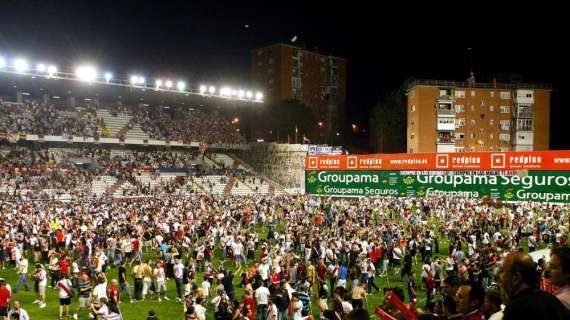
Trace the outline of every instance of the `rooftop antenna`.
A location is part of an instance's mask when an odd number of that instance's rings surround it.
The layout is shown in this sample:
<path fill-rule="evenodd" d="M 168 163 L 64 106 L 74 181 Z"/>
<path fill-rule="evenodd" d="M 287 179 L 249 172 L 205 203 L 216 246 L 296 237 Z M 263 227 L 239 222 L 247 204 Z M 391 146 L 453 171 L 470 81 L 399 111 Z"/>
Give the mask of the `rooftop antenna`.
<path fill-rule="evenodd" d="M 472 47 L 467 47 L 466 49 L 468 50 L 469 58 L 469 71 L 470 69 L 469 75 L 468 82 L 472 84 L 476 81 L 475 80 L 473 69 L 473 52 Z"/>

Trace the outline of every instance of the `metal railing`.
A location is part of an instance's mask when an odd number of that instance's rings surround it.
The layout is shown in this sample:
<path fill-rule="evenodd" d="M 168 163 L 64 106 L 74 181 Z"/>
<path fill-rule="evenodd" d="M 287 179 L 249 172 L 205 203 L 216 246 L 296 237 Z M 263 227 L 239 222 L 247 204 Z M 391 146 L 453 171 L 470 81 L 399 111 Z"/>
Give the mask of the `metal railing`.
<path fill-rule="evenodd" d="M 470 88 L 509 89 L 537 89 L 552 90 L 552 85 L 548 84 L 515 83 L 480 83 L 476 82 L 472 83 L 443 80 L 419 79 L 412 82 L 408 85 L 408 90 L 409 90 L 416 86 L 425 85 L 431 86 L 450 87 Z"/>

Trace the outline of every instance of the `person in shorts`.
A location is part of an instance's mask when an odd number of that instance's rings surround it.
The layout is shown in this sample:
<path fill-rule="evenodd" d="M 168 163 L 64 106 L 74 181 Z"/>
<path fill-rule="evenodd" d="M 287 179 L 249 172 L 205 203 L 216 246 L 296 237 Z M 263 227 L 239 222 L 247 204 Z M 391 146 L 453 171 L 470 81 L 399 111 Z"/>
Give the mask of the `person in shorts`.
<path fill-rule="evenodd" d="M 92 289 L 91 280 L 88 274 L 87 268 L 85 266 L 79 278 L 78 287 L 78 305 L 76 311 L 73 316 L 74 319 L 78 320 L 78 313 L 81 308 L 90 309 L 92 299 L 91 295 Z"/>
<path fill-rule="evenodd" d="M 63 319 L 64 310 L 66 317 L 69 317 L 69 305 L 71 304 L 72 292 L 72 282 L 68 279 L 68 275 L 62 272 L 61 277 L 56 286 L 59 290 L 59 299 L 60 303 L 59 314 L 59 319 Z"/>

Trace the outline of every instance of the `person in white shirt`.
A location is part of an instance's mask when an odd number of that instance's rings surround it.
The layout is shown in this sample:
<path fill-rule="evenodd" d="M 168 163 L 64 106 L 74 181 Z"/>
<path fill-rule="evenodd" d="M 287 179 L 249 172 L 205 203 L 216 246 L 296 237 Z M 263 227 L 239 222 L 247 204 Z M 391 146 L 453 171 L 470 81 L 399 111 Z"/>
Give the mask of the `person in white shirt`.
<path fill-rule="evenodd" d="M 62 319 L 65 310 L 65 316 L 69 317 L 69 305 L 71 304 L 72 292 L 72 283 L 68 278 L 67 274 L 62 274 L 62 278 L 57 282 L 57 287 L 59 290 L 59 299 L 60 303 L 59 312 L 59 318 Z"/>
<path fill-rule="evenodd" d="M 92 306 L 92 312 L 96 315 L 96 319 L 99 320 L 106 320 L 109 314 L 107 304 L 107 297 L 103 297 L 96 301 L 98 301 L 97 306 L 98 304 L 98 308 L 94 303 Z"/>
<path fill-rule="evenodd" d="M 16 300 L 13 304 L 13 307 L 8 314 L 8 319 L 28 320 L 30 320 L 30 318 L 26 310 L 22 309 L 20 305 L 20 301 Z"/>
<path fill-rule="evenodd" d="M 164 292 L 164 299 L 166 300 L 170 300 L 167 296 L 167 291 L 166 280 L 165 271 L 160 262 L 156 262 L 156 268 L 154 269 L 153 274 L 156 280 L 156 292 L 158 299 L 159 302 L 161 302 L 161 297 L 160 295 L 163 290 Z"/>
<path fill-rule="evenodd" d="M 177 292 L 177 301 L 180 302 L 182 301 L 182 292 L 184 287 L 183 280 L 184 270 L 184 266 L 181 262 L 180 259 L 177 259 L 176 263 L 174 266 L 174 273 L 175 281 Z"/>
<path fill-rule="evenodd" d="M 195 302 L 193 305 L 194 309 L 194 313 L 195 313 L 198 320 L 206 320 L 206 308 L 200 303 L 202 303 L 202 299 L 201 297 L 197 297 Z"/>
<path fill-rule="evenodd" d="M 211 284 L 209 281 L 205 280 L 201 283 L 201 286 L 204 291 L 204 304 L 206 305 L 208 302 L 210 292 Z"/>
<path fill-rule="evenodd" d="M 263 315 L 265 315 L 267 311 L 268 305 L 268 299 L 270 295 L 269 289 L 264 285 L 266 284 L 262 282 L 261 286 L 255 290 L 255 295 L 254 295 L 257 305 L 256 314 Z"/>
<path fill-rule="evenodd" d="M 44 268 L 43 265 L 38 263 L 36 266 L 36 269 L 34 274 L 34 278 L 37 284 L 38 289 L 37 294 L 37 299 L 32 303 L 37 303 L 39 306 L 39 308 L 45 308 L 47 305 L 45 301 L 46 299 L 47 276 L 47 273 Z"/>

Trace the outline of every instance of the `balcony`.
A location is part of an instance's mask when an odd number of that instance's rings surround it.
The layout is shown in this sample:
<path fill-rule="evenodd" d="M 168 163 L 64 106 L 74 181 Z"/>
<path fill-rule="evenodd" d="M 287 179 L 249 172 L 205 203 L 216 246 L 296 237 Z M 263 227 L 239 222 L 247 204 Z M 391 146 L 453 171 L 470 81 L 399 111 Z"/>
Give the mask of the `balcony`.
<path fill-rule="evenodd" d="M 516 117 L 519 118 L 533 118 L 533 113 L 531 108 L 527 106 L 523 106 L 525 107 L 517 107 Z"/>
<path fill-rule="evenodd" d="M 437 138 L 437 144 L 455 144 L 455 137 L 449 132 L 439 132 Z"/>
<path fill-rule="evenodd" d="M 456 148 L 454 144 L 437 144 L 436 148 L 436 152 L 439 153 L 452 153 L 456 152 Z"/>
<path fill-rule="evenodd" d="M 516 132 L 518 133 L 513 134 L 513 144 L 516 145 L 533 145 L 533 133 L 531 132 Z"/>
<path fill-rule="evenodd" d="M 533 90 L 522 90 L 518 89 L 520 90 L 516 90 L 514 100 L 515 103 L 526 104 L 533 104 L 534 102 L 534 94 Z"/>
<path fill-rule="evenodd" d="M 454 131 L 456 127 L 455 122 L 453 119 L 451 121 L 447 120 L 438 120 L 437 129 L 437 130 L 444 131 Z"/>
<path fill-rule="evenodd" d="M 437 110 L 437 114 L 438 116 L 451 117 L 455 117 L 456 112 L 455 111 L 452 104 L 438 104 Z"/>

